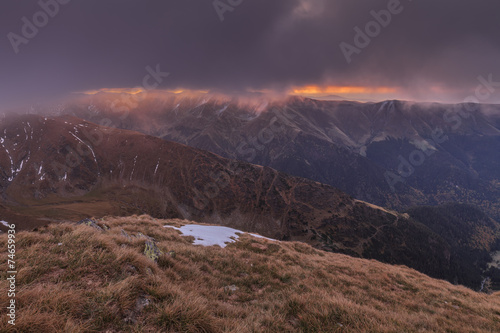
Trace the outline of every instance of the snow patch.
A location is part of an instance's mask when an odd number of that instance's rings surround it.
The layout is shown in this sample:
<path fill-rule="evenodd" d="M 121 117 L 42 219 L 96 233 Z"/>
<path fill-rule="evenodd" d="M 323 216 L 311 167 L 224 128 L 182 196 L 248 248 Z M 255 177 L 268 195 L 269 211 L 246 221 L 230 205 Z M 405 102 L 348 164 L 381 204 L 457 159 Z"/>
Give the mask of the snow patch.
<path fill-rule="evenodd" d="M 85 145 L 91 152 L 93 156 L 95 162 L 97 166 L 98 174 L 99 178 L 101 176 L 100 173 L 99 167 L 99 163 L 97 161 L 96 155 L 90 144 L 89 144 L 85 142 L 76 135 L 74 133 L 70 132 L 69 133 L 81 143 Z"/>
<path fill-rule="evenodd" d="M 1 220 L 0 223 L 5 226 L 9 228 L 10 226 L 10 224 L 8 222 Z"/>
<path fill-rule="evenodd" d="M 208 226 L 192 224 L 190 225 L 185 225 L 179 228 L 168 225 L 163 226 L 165 227 L 172 228 L 180 231 L 183 235 L 188 236 L 192 236 L 195 238 L 194 245 L 198 245 L 209 246 L 218 245 L 223 248 L 226 247 L 227 243 L 232 243 L 239 239 L 239 234 L 245 234 L 245 232 L 235 229 L 227 227 L 217 226 Z M 256 234 L 247 233 L 250 235 L 255 237 L 269 240 L 274 241 L 274 239 L 267 238 Z"/>
<path fill-rule="evenodd" d="M 159 158 L 154 172 L 154 175 L 156 175 L 159 165 L 160 160 Z"/>
<path fill-rule="evenodd" d="M 224 113 L 228 107 L 230 105 L 227 105 L 225 106 L 221 109 L 216 112 L 217 116 L 218 116 L 220 117 L 222 113 Z"/>

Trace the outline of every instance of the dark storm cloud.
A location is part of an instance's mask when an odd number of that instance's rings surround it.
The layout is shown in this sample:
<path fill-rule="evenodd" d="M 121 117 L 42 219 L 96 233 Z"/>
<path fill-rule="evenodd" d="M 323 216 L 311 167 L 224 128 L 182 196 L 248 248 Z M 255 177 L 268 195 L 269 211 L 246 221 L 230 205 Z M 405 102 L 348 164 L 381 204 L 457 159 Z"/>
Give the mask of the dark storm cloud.
<path fill-rule="evenodd" d="M 388 0 L 244 0 L 231 11 L 225 12 L 222 23 L 211 0 L 61 0 L 59 11 L 26 43 L 17 45 L 20 52 L 16 54 L 7 34 L 12 33 L 22 36 L 23 16 L 31 21 L 40 8 L 38 1 L 5 0 L 0 3 L 0 103 L 8 103 L 102 87 L 132 87 L 140 85 L 146 73 L 145 67 L 160 64 L 162 70 L 172 73 L 162 84 L 167 88 L 182 87 L 200 89 L 243 90 L 247 88 L 260 89 L 278 89 L 309 84 L 399 86 L 411 96 L 426 99 L 445 93 L 459 100 L 477 86 L 477 76 L 492 73 L 495 80 L 500 82 L 500 22 L 498 18 L 500 4 L 497 0 L 469 1 L 443 0 L 401 0 L 402 12 L 392 16 L 391 23 L 372 39 L 369 45 L 352 56 L 352 62 L 348 65 L 339 45 L 344 42 L 354 45 L 355 27 L 363 29 L 373 18 L 370 12 L 388 8 Z M 41 0 L 48 3 L 56 0 Z"/>

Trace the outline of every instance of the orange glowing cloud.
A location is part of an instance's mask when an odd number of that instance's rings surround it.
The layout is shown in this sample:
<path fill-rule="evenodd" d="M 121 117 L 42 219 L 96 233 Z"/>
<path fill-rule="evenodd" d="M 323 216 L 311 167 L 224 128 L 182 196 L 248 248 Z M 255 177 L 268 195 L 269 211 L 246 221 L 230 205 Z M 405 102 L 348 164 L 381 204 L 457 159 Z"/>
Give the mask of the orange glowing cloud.
<path fill-rule="evenodd" d="M 291 90 L 291 94 L 298 95 L 314 95 L 337 94 L 383 94 L 394 93 L 398 90 L 396 88 L 388 87 L 376 87 L 354 86 L 323 86 L 309 85 L 311 86 L 296 87 Z"/>
<path fill-rule="evenodd" d="M 103 88 L 95 90 L 91 90 L 82 92 L 78 92 L 87 95 L 94 95 L 99 93 L 122 94 L 131 94 L 133 95 L 146 92 L 146 89 L 139 87 L 134 88 Z M 206 94 L 210 92 L 206 90 L 198 90 L 194 91 L 188 89 L 179 88 L 172 90 L 161 90 L 166 93 L 176 94 Z"/>
<path fill-rule="evenodd" d="M 102 88 L 102 89 L 80 92 L 87 95 L 94 95 L 100 93 L 111 93 L 120 94 L 124 93 L 131 94 L 136 94 L 141 93 L 145 91 L 143 88 Z"/>
<path fill-rule="evenodd" d="M 306 86 L 294 87 L 284 94 L 283 93 L 268 89 L 257 90 L 248 88 L 247 92 L 261 94 L 267 98 L 277 99 L 281 99 L 288 95 L 300 96 L 320 99 L 324 98 L 328 99 L 334 95 L 354 100 L 375 100 L 391 98 L 396 98 L 400 93 L 399 89 L 392 87 L 378 86 L 380 87 L 360 86 L 332 86 L 308 85 Z M 128 94 L 132 95 L 144 93 L 152 94 L 156 95 L 171 94 L 184 97 L 197 97 L 201 95 L 207 95 L 228 98 L 236 95 L 226 95 L 222 93 L 211 92 L 210 90 L 192 90 L 184 88 L 168 89 L 149 91 L 140 87 L 134 88 L 105 88 L 80 92 L 80 94 L 91 95 L 95 95 L 100 93 L 111 94 Z M 241 103 L 245 100 L 250 103 L 254 104 L 253 97 L 257 98 L 257 103 L 261 102 L 260 97 L 247 96 L 243 95 L 237 95 Z"/>

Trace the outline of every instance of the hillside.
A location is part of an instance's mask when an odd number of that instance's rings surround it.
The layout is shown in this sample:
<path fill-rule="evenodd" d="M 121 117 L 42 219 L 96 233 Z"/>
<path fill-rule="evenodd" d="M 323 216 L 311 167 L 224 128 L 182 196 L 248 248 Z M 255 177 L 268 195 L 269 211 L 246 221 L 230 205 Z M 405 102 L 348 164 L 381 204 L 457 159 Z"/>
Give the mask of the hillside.
<path fill-rule="evenodd" d="M 37 231 L 24 231 L 17 234 L 17 315 L 15 327 L 7 325 L 7 316 L 0 316 L 0 331 L 19 332 L 326 332 L 496 332 L 500 326 L 500 294 L 479 294 L 466 288 L 430 278 L 411 269 L 317 250 L 303 243 L 271 241 L 246 235 L 224 248 L 191 245 L 193 238 L 182 236 L 175 230 L 164 225 L 180 226 L 189 222 L 181 220 L 158 220 L 143 215 L 124 218 L 107 217 L 98 223 L 104 230 L 74 223 L 52 224 Z M 150 242 L 152 236 L 158 248 L 163 252 L 155 262 L 143 254 L 146 243 Z M 7 287 L 4 270 L 1 274 L 0 285 L 4 291 Z M 0 246 L 6 248 L 7 236 L 0 234 Z M 1 293 L 0 302 L 7 304 L 7 294 Z M 7 260 L 5 250 L 0 256 L 3 262 Z"/>
<path fill-rule="evenodd" d="M 432 205 L 450 202 L 470 203 L 479 206 L 494 219 L 500 221 L 500 164 L 498 152 L 500 148 L 499 105 L 476 105 L 472 107 L 462 104 L 416 103 L 400 101 L 388 101 L 377 103 L 362 103 L 343 101 L 321 101 L 296 97 L 283 100 L 258 100 L 252 104 L 210 95 L 169 94 L 158 92 L 150 92 L 140 99 L 124 95 L 102 93 L 62 104 L 58 112 L 75 115 L 97 123 L 106 120 L 121 128 L 130 129 L 213 152 L 225 157 L 248 161 L 296 176 L 308 178 L 338 188 L 358 199 L 394 209 L 405 209 L 415 205 Z"/>
<path fill-rule="evenodd" d="M 493 266 L 487 274 L 488 264 L 493 261 L 491 255 L 500 249 L 500 243 L 499 239 L 500 229 L 499 224 L 493 220 L 476 207 L 470 205 L 449 203 L 445 205 L 434 207 L 426 206 L 410 208 L 407 212 L 415 220 L 425 225 L 443 238 L 450 247 L 452 264 L 455 268 L 450 269 L 444 279 L 466 285 L 478 285 L 486 276 L 493 277 L 492 282 L 494 289 L 500 289 L 499 270 Z"/>
<path fill-rule="evenodd" d="M 269 168 L 225 159 L 208 152 L 135 132 L 102 127 L 70 116 L 51 118 L 29 115 L 8 118 L 0 124 L 0 192 L 5 209 L 20 221 L 19 215 L 29 224 L 18 223 L 19 228 L 30 228 L 52 221 L 77 220 L 92 216 L 146 214 L 159 218 L 180 218 L 228 226 L 282 240 L 302 241 L 320 249 L 367 258 L 372 258 L 393 264 L 404 264 L 439 278 L 451 268 L 450 248 L 435 232 L 403 215 L 357 200 L 332 187 L 309 180 L 290 176 Z"/>

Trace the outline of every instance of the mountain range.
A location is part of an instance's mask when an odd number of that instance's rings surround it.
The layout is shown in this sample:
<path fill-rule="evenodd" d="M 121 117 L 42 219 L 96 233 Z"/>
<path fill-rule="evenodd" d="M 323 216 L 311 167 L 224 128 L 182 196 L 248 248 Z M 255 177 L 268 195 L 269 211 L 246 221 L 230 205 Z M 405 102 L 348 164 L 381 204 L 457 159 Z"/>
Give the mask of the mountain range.
<path fill-rule="evenodd" d="M 440 229 L 411 217 L 412 211 L 399 213 L 393 210 L 362 201 L 328 185 L 282 173 L 271 168 L 224 158 L 206 151 L 136 132 L 97 125 L 73 116 L 50 117 L 35 115 L 8 116 L 0 123 L 0 188 L 2 216 L 12 217 L 20 228 L 33 228 L 51 221 L 75 220 L 84 217 L 113 215 L 120 216 L 146 213 L 159 218 L 179 218 L 234 227 L 246 231 L 256 232 L 275 239 L 306 242 L 320 249 L 410 266 L 432 276 L 476 287 L 480 284 L 484 268 L 490 259 L 489 252 L 496 248 L 499 227 L 497 222 L 486 216 L 462 234 L 446 239 L 446 226 Z M 464 239 L 480 239 L 474 246 L 478 251 L 465 259 L 460 256 Z"/>
<path fill-rule="evenodd" d="M 61 105 L 57 113 L 74 115 L 90 121 L 136 131 L 210 151 L 224 157 L 241 160 L 269 167 L 295 176 L 307 178 L 336 187 L 358 199 L 393 209 L 402 210 L 417 205 L 434 205 L 454 202 L 474 204 L 499 222 L 500 218 L 500 111 L 499 105 L 418 103 L 399 101 L 388 101 L 377 103 L 363 103 L 343 101 L 321 101 L 297 97 L 276 100 L 255 98 L 249 101 L 204 94 L 168 94 L 152 91 L 142 98 L 131 101 L 131 97 L 103 93 L 75 98 Z"/>

